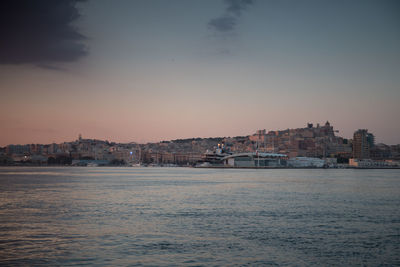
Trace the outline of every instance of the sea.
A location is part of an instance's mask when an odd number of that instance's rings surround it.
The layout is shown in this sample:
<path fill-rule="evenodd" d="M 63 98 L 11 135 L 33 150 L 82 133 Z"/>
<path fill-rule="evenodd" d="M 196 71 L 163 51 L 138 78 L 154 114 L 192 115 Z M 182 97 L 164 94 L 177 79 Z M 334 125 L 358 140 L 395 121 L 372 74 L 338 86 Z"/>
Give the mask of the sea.
<path fill-rule="evenodd" d="M 92 167 L 1 167 L 0 172 L 0 266 L 171 266 L 400 266 L 400 170 L 390 169 L 224 169 L 133 167 L 128 168 Z"/>

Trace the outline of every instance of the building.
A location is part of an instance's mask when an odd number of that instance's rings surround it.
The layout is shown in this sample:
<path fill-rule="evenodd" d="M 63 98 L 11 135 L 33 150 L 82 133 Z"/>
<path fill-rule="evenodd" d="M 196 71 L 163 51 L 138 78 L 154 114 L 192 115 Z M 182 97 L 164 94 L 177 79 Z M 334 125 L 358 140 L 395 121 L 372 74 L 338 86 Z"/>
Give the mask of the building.
<path fill-rule="evenodd" d="M 249 153 L 239 153 L 228 155 L 220 159 L 224 166 L 235 167 L 283 167 L 286 165 L 287 155 L 274 153 L 251 152 Z"/>
<path fill-rule="evenodd" d="M 350 159 L 349 162 L 349 166 L 357 168 L 399 168 L 400 166 L 400 162 L 391 160 L 381 160 L 361 159 Z"/>
<path fill-rule="evenodd" d="M 313 123 L 307 123 L 306 127 L 304 128 L 289 129 L 277 131 L 269 131 L 268 133 L 264 130 L 259 130 L 248 138 L 253 143 L 253 149 L 248 151 L 256 151 L 286 154 L 289 158 L 296 157 L 316 157 L 320 158 L 324 157 L 337 157 L 344 154 L 350 154 L 351 158 L 352 149 L 347 139 L 334 135 L 339 132 L 334 129 L 328 121 L 323 125 L 317 124 L 315 128 Z"/>
<path fill-rule="evenodd" d="M 370 157 L 370 151 L 374 144 L 374 137 L 370 132 L 369 134 L 367 129 L 360 129 L 355 132 L 354 131 L 353 140 L 353 158 L 358 159 L 369 159 Z"/>
<path fill-rule="evenodd" d="M 324 167 L 326 163 L 325 160 L 317 158 L 305 157 L 294 157 L 296 158 L 292 158 L 287 161 L 287 165 L 288 167 L 299 168 L 308 168 L 312 167 L 316 168 L 320 168 Z"/>

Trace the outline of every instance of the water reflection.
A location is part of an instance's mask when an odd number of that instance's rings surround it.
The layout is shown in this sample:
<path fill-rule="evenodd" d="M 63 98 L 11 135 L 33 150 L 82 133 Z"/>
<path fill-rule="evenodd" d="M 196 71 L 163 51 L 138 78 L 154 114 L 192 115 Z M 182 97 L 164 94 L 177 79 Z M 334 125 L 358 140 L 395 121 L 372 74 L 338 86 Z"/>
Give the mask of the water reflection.
<path fill-rule="evenodd" d="M 0 168 L 0 265 L 82 265 L 126 265 L 130 264 L 149 265 L 275 265 L 400 265 L 400 213 L 398 207 L 400 203 L 400 172 L 396 170 L 363 171 L 359 170 L 228 170 L 177 168 Z"/>

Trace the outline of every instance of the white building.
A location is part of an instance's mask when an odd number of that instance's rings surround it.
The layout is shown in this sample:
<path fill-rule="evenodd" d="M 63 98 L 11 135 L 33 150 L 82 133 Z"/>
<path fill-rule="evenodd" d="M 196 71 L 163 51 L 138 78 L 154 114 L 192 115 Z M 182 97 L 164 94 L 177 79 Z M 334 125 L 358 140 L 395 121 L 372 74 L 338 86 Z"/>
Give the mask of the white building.
<path fill-rule="evenodd" d="M 285 160 L 287 156 L 283 154 L 271 153 L 263 153 L 251 152 L 249 153 L 239 153 L 226 156 L 221 159 L 221 160 L 225 166 L 234 167 L 285 167 Z"/>
<path fill-rule="evenodd" d="M 353 158 L 349 159 L 349 165 L 353 167 L 364 168 L 382 168 L 399 167 L 399 163 L 395 161 L 377 161 L 369 159 L 356 159 Z"/>
<path fill-rule="evenodd" d="M 317 158 L 305 157 L 294 157 L 296 158 L 292 158 L 287 161 L 287 166 L 290 167 L 298 168 L 305 167 L 315 167 L 320 168 L 324 167 L 325 163 L 325 160 Z"/>

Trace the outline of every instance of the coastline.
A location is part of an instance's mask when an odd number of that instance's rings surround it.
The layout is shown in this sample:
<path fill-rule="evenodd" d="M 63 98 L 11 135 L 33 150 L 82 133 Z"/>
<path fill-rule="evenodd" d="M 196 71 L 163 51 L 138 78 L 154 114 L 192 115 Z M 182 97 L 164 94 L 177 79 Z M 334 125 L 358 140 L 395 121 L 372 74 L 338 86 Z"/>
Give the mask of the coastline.
<path fill-rule="evenodd" d="M 28 164 L 24 165 L 0 165 L 0 168 L 11 167 L 17 167 L 15 168 L 24 167 L 33 167 L 37 168 L 44 167 L 52 167 L 59 168 L 57 167 L 90 168 L 130 168 L 134 169 L 139 168 L 184 168 L 207 169 L 275 169 L 327 169 L 325 170 L 332 169 L 336 170 L 339 169 L 380 169 L 378 170 L 387 169 L 400 169 L 400 167 L 360 167 L 352 166 L 330 167 L 314 167 L 310 166 L 306 167 L 291 167 L 283 166 L 275 167 L 271 166 L 255 167 L 246 167 L 224 166 L 188 166 L 184 165 L 180 166 L 179 165 L 175 166 L 160 166 L 162 165 L 156 166 L 132 166 L 120 165 L 112 166 L 114 165 L 92 166 L 87 166 L 65 165 L 30 165 Z"/>
<path fill-rule="evenodd" d="M 400 167 L 356 167 L 352 166 L 346 167 L 243 167 L 223 166 L 196 166 L 192 168 L 196 168 L 215 169 L 400 169 Z"/>

